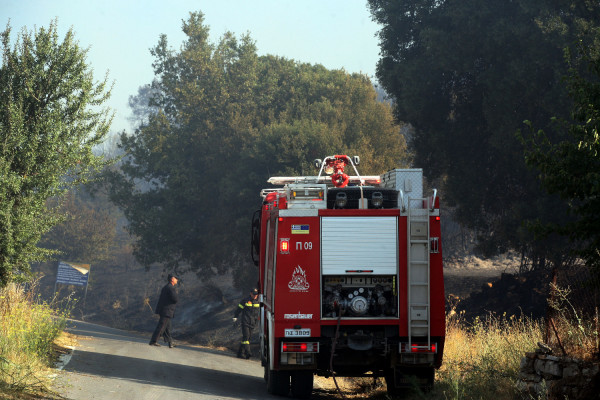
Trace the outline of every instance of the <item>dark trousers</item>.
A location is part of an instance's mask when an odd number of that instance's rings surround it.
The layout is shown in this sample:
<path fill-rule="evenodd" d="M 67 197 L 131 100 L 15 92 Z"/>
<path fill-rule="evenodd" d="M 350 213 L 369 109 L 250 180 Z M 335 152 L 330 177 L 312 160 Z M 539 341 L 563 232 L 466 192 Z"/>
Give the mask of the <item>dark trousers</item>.
<path fill-rule="evenodd" d="M 252 334 L 253 327 L 248 326 L 246 325 L 242 325 L 241 330 L 242 328 L 242 339 L 238 352 L 238 356 L 242 356 L 249 357 L 251 356 L 250 343 L 250 338 Z"/>
<path fill-rule="evenodd" d="M 172 343 L 172 338 L 170 333 L 171 321 L 172 318 L 164 316 L 160 316 L 157 326 L 151 338 L 150 343 L 156 343 L 161 335 L 162 335 L 166 343 Z"/>

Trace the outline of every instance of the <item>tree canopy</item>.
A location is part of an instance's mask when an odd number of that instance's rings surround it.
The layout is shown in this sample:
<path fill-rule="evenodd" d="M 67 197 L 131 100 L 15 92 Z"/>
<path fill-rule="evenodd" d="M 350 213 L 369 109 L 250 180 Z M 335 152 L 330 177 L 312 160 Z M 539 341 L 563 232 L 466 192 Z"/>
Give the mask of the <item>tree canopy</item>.
<path fill-rule="evenodd" d="M 94 263 L 108 259 L 113 248 L 117 228 L 117 218 L 108 210 L 96 207 L 90 202 L 86 200 L 72 191 L 65 195 L 64 199 L 58 207 L 61 214 L 65 219 L 50 230 L 47 234 L 42 237 L 41 245 L 46 248 L 58 250 L 61 260 L 85 263 Z M 109 204 L 108 200 L 104 200 L 105 204 Z"/>
<path fill-rule="evenodd" d="M 529 135 L 525 141 L 527 145 L 526 159 L 528 164 L 536 169 L 545 188 L 552 193 L 557 193 L 568 202 L 575 218 L 567 224 L 558 226 L 546 226 L 548 230 L 568 235 L 577 245 L 578 255 L 584 259 L 587 265 L 593 268 L 600 274 L 600 206 L 600 57 L 593 47 L 580 44 L 576 58 L 569 55 L 570 68 L 568 81 L 569 93 L 574 102 L 569 120 L 557 121 L 554 129 L 568 132 L 568 136 L 559 142 L 552 139 L 554 135 L 548 134 L 541 130 L 535 134 Z"/>
<path fill-rule="evenodd" d="M 225 267 L 236 254 L 249 248 L 250 215 L 260 204 L 259 193 L 269 176 L 280 174 L 313 174 L 311 160 L 336 153 L 360 154 L 364 173 L 381 173 L 387 168 L 403 166 L 406 155 L 405 143 L 388 105 L 376 101 L 376 92 L 367 76 L 337 70 L 331 71 L 319 65 L 303 64 L 272 55 L 258 56 L 256 46 L 248 34 L 238 38 L 231 33 L 224 34 L 216 44 L 209 41 L 209 28 L 204 24 L 203 13 L 191 13 L 181 26 L 187 38 L 178 52 L 170 49 L 164 35 L 153 50 L 155 77 L 150 90 L 141 91 L 139 100 L 149 96 L 149 104 L 137 108 L 149 112 L 146 122 L 131 136 L 123 135 L 121 145 L 126 154 L 120 170 L 114 170 L 110 176 L 112 199 L 125 211 L 131 233 L 137 238 L 136 253 L 142 263 L 161 262 L 170 267 L 185 265 L 204 273 L 210 273 Z"/>
<path fill-rule="evenodd" d="M 111 119 L 107 110 L 101 106 L 111 93 L 105 81 L 96 82 L 86 61 L 86 50 L 80 48 L 71 29 L 60 41 L 55 20 L 48 27 L 29 32 L 25 29 L 18 35 L 15 44 L 11 47 L 11 29 L 9 25 L 0 35 L 2 43 L 2 64 L 0 70 L 0 286 L 14 279 L 28 276 L 30 262 L 43 260 L 51 252 L 37 246 L 40 237 L 59 221 L 59 214 L 47 205 L 48 198 L 59 197 L 69 188 L 87 180 L 92 173 L 100 169 L 104 158 L 92 154 L 92 147 L 101 142 L 108 131 Z"/>
<path fill-rule="evenodd" d="M 526 119 L 545 129 L 552 117 L 564 117 L 571 104 L 562 78 L 567 72 L 562 50 L 584 31 L 599 20 L 599 6 L 588 2 L 519 0 L 510 2 L 502 1 L 368 0 L 374 20 L 383 25 L 380 32 L 381 58 L 378 64 L 377 77 L 384 88 L 395 100 L 396 119 L 412 124 L 414 135 L 409 145 L 415 154 L 415 164 L 424 168 L 427 176 L 442 182 L 445 199 L 456 208 L 458 220 L 479 233 L 479 247 L 487 256 L 514 248 L 542 266 L 549 260 L 556 265 L 565 261 L 565 241 L 557 237 L 540 242 L 523 226 L 523 221 L 537 218 L 558 223 L 567 222 L 566 205 L 559 198 L 544 193 L 535 175 L 525 165 L 522 147 L 514 134 Z"/>

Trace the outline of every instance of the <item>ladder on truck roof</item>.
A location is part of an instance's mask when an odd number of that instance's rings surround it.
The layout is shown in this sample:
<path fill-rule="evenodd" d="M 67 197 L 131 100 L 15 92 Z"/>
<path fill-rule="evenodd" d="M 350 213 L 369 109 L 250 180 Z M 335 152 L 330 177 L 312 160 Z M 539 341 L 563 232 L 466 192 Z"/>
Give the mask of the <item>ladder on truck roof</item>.
<path fill-rule="evenodd" d="M 407 206 L 408 268 L 408 336 L 409 346 L 413 347 L 413 337 L 427 338 L 427 349 L 431 348 L 430 313 L 430 221 L 429 217 L 431 198 L 411 198 L 407 196 Z"/>

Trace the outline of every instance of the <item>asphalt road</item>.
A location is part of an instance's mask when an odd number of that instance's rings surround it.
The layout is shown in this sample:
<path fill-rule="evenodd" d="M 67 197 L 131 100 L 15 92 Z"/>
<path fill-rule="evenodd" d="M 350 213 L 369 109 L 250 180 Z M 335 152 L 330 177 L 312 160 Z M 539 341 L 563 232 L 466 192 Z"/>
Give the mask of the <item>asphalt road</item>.
<path fill-rule="evenodd" d="M 231 354 L 215 350 L 185 345 L 170 349 L 166 346 L 156 347 L 148 345 L 149 335 L 144 336 L 84 322 L 74 321 L 69 331 L 78 336 L 78 344 L 71 357 L 57 379 L 57 391 L 66 398 L 73 400 L 105 399 L 109 400 L 198 399 L 283 399 L 268 394 L 263 378 L 263 369 L 258 361 L 237 359 Z"/>

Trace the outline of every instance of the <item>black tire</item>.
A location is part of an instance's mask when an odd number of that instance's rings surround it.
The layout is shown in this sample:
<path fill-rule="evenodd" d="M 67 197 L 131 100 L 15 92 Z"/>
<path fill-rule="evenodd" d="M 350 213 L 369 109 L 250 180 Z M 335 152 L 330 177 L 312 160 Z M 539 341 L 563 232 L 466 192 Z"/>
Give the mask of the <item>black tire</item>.
<path fill-rule="evenodd" d="M 263 365 L 264 369 L 264 380 L 267 384 L 268 380 L 269 363 L 267 362 Z"/>
<path fill-rule="evenodd" d="M 433 388 L 435 375 L 435 370 L 432 366 L 431 368 L 418 368 L 401 371 L 401 375 L 403 376 L 413 383 L 406 386 L 406 383 L 400 387 L 397 387 L 395 380 L 394 369 L 388 369 L 385 374 L 385 378 L 387 389 L 387 393 L 392 396 L 401 396 L 413 391 L 424 393 L 428 392 Z"/>
<path fill-rule="evenodd" d="M 312 371 L 294 371 L 291 376 L 291 390 L 293 398 L 306 399 L 310 398 L 312 392 L 314 379 L 314 375 Z"/>
<path fill-rule="evenodd" d="M 386 387 L 388 395 L 392 396 L 396 396 L 400 395 L 403 391 L 401 388 L 397 388 L 395 384 L 394 371 L 393 369 L 389 369 L 385 372 L 385 376 L 384 378 L 386 383 Z"/>
<path fill-rule="evenodd" d="M 290 373 L 282 371 L 270 370 L 268 363 L 265 367 L 265 371 L 267 379 L 267 389 L 268 393 L 275 395 L 283 396 L 287 396 L 290 390 Z"/>
<path fill-rule="evenodd" d="M 423 386 L 422 386 L 421 390 L 426 393 L 431 391 L 433 388 L 435 380 L 435 369 L 434 367 L 430 367 L 425 370 L 423 375 L 427 378 L 427 383 Z"/>

